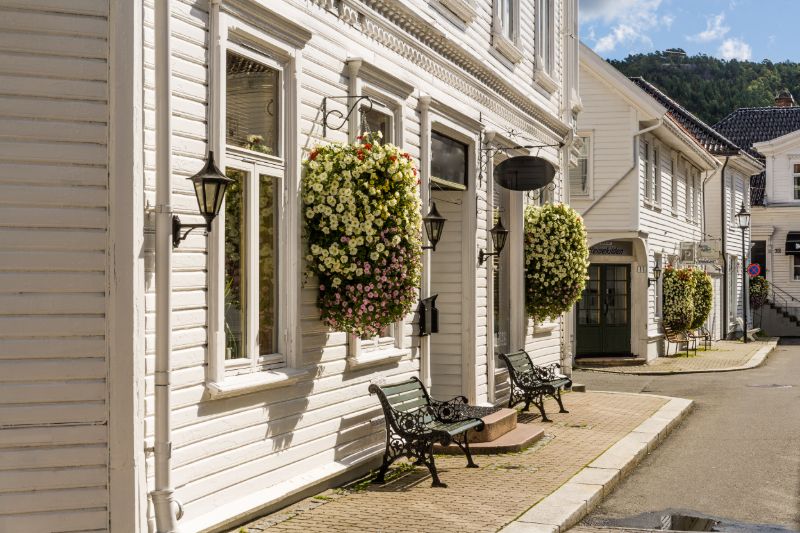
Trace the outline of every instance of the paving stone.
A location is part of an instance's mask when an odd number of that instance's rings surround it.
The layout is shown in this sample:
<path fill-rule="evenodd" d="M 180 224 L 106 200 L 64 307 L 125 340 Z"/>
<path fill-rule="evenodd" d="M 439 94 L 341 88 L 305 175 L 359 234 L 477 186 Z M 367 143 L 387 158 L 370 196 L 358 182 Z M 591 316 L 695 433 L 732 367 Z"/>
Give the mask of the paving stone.
<path fill-rule="evenodd" d="M 559 528 L 556 526 L 518 522 L 512 522 L 512 523 L 503 528 L 499 533 L 559 533 Z"/>
<path fill-rule="evenodd" d="M 607 496 L 613 489 L 620 480 L 620 470 L 616 469 L 586 467 L 570 480 L 572 482 L 590 485 L 598 485 L 603 487 L 603 497 Z"/>

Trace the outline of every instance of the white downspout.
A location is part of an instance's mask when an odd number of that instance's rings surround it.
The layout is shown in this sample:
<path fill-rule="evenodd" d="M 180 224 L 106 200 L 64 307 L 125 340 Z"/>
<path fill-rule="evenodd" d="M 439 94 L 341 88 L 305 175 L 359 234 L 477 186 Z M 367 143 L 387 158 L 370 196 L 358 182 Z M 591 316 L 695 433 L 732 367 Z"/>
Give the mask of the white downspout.
<path fill-rule="evenodd" d="M 171 533 L 180 531 L 177 525 L 179 506 L 173 495 L 174 491 L 171 481 L 171 429 L 170 382 L 171 326 L 172 219 L 171 192 L 172 155 L 171 144 L 171 48 L 170 43 L 171 17 L 169 0 L 157 0 L 155 5 L 156 97 L 156 235 L 155 258 L 156 284 L 156 350 L 155 373 L 155 436 L 154 449 L 155 471 L 155 485 L 151 495 L 155 512 L 157 533 Z"/>
<path fill-rule="evenodd" d="M 420 114 L 420 134 L 421 138 L 420 147 L 420 190 L 423 216 L 427 213 L 431 206 L 430 179 L 431 141 L 431 123 L 430 112 L 431 96 L 422 94 L 419 98 Z M 431 358 L 431 337 L 429 333 L 420 339 L 420 377 L 426 388 L 430 390 L 432 383 Z M 420 300 L 429 297 L 431 292 L 432 262 L 432 250 L 426 249 L 423 256 L 423 264 Z"/>

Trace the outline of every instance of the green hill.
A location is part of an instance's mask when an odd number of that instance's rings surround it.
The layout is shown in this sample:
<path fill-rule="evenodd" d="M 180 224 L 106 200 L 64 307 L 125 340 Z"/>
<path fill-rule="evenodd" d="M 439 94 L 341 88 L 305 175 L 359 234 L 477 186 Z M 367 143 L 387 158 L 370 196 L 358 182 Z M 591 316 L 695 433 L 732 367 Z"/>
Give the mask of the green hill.
<path fill-rule="evenodd" d="M 760 63 L 733 60 L 727 61 L 704 55 L 687 56 L 679 49 L 670 51 L 631 55 L 622 60 L 609 60 L 611 64 L 627 76 L 641 76 L 657 86 L 678 102 L 709 124 L 713 125 L 732 111 L 740 107 L 756 107 L 773 105 L 774 97 L 781 89 L 788 88 L 796 97 L 800 97 L 800 64 L 791 62 L 773 63 L 765 59 Z"/>

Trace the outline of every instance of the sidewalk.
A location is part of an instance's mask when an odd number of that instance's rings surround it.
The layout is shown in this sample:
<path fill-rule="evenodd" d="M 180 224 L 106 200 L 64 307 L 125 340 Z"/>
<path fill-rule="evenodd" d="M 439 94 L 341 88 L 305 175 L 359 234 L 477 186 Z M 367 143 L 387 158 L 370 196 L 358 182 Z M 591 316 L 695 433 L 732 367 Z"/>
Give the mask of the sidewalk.
<path fill-rule="evenodd" d="M 606 365 L 598 366 L 584 366 L 579 364 L 574 367 L 579 370 L 624 374 L 653 375 L 735 371 L 758 367 L 777 345 L 778 338 L 764 338 L 745 344 L 739 341 L 715 341 L 708 350 L 699 347 L 696 356 L 693 349 L 688 357 L 685 352 L 680 352 L 678 356 L 659 357 L 646 364 L 613 366 Z M 585 364 L 591 365 L 591 359 L 584 359 Z"/>
<path fill-rule="evenodd" d="M 523 415 L 519 421 L 537 424 L 545 428 L 545 437 L 531 448 L 520 453 L 476 456 L 480 469 L 466 469 L 464 456 L 436 456 L 441 479 L 448 484 L 448 488 L 431 488 L 427 469 L 403 464 L 394 469 L 392 479 L 384 486 L 369 484 L 367 480 L 325 492 L 243 526 L 248 533 L 305 532 L 424 532 L 439 533 L 443 531 L 476 532 L 498 531 L 508 525 L 503 531 L 562 531 L 574 524 L 592 507 L 688 413 L 691 402 L 652 395 L 590 392 L 566 394 L 564 401 L 571 414 L 559 414 L 555 402 L 549 402 L 547 408 L 555 423 L 540 424 L 537 416 Z M 563 516 L 552 515 L 554 505 Z M 576 486 L 582 495 L 576 499 Z"/>

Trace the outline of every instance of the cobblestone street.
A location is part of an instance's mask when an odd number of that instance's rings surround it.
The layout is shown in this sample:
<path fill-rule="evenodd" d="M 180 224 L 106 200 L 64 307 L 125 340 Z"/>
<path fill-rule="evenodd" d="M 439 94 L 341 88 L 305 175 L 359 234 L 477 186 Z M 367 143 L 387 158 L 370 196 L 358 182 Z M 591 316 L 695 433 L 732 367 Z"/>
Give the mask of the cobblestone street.
<path fill-rule="evenodd" d="M 359 531 L 378 532 L 423 532 L 440 533 L 445 531 L 474 532 L 496 531 L 563 484 L 599 455 L 635 428 L 664 404 L 665 399 L 649 396 L 590 392 L 566 394 L 565 402 L 571 414 L 558 414 L 554 401 L 548 404 L 548 413 L 553 413 L 554 424 L 546 426 L 546 436 L 529 450 L 516 454 L 476 456 L 480 469 L 466 469 L 464 456 L 436 456 L 442 480 L 449 485 L 446 489 L 430 488 L 430 475 L 425 468 L 402 465 L 397 470 L 398 475 L 383 487 L 361 483 L 350 489 L 336 489 L 298 503 L 282 511 L 244 525 L 248 533 L 264 531 L 345 532 Z"/>

